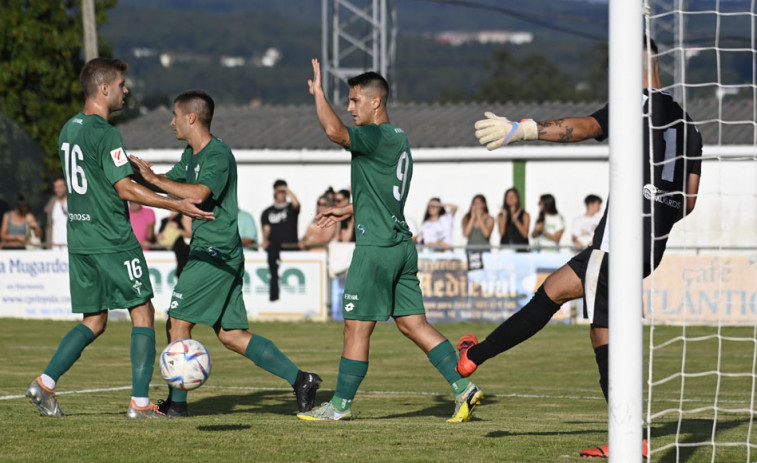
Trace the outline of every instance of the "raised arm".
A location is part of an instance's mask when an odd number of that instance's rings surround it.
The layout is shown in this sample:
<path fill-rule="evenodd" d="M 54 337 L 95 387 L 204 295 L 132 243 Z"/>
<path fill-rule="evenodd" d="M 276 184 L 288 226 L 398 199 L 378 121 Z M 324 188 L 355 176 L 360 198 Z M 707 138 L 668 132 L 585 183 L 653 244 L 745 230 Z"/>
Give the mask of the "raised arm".
<path fill-rule="evenodd" d="M 350 146 L 349 134 L 346 127 L 336 114 L 326 98 L 322 88 L 320 65 L 317 59 L 313 59 L 312 62 L 314 76 L 312 80 L 308 80 L 309 91 L 314 97 L 316 108 L 317 116 L 322 127 L 331 141 L 340 145 L 346 148 Z"/>
<path fill-rule="evenodd" d="M 546 121 L 537 122 L 538 136 L 539 140 L 562 143 L 577 142 L 592 138 L 596 138 L 602 135 L 602 129 L 598 122 L 595 118 L 589 116 L 587 117 L 576 117 Z"/>
<path fill-rule="evenodd" d="M 504 117 L 500 117 L 490 112 L 485 112 L 486 119 L 477 121 L 475 125 L 475 134 L 481 144 L 486 146 L 489 151 L 519 141 L 527 141 L 540 140 L 553 142 L 566 143 L 582 141 L 591 138 L 596 138 L 602 135 L 602 129 L 597 120 L 591 116 L 583 117 L 575 117 L 546 121 L 537 122 L 532 119 L 524 119 L 520 122 L 511 121 Z"/>
<path fill-rule="evenodd" d="M 286 186 L 287 195 L 289 198 L 293 208 L 298 211 L 300 210 L 300 203 L 298 199 L 294 193 L 287 187 Z"/>
<path fill-rule="evenodd" d="M 518 221 L 517 216 L 513 217 L 513 222 L 516 228 L 523 238 L 528 238 L 528 231 L 530 227 L 530 214 L 525 211 L 521 209 L 520 213 L 522 216 L 522 220 Z"/>

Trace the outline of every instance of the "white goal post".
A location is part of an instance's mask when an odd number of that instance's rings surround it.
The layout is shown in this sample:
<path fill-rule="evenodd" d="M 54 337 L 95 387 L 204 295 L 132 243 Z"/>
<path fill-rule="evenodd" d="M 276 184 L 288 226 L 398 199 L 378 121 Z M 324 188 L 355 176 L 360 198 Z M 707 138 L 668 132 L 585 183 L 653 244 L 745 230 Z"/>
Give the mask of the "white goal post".
<path fill-rule="evenodd" d="M 640 316 L 642 257 L 638 251 L 642 248 L 642 202 L 639 195 L 643 177 L 638 153 L 643 152 L 642 107 L 640 103 L 642 86 L 642 12 L 640 3 L 624 0 L 611 0 L 609 7 L 609 89 L 610 199 L 612 208 L 608 218 L 610 230 L 609 293 L 609 368 L 608 423 L 610 458 L 612 462 L 639 462 L 641 457 L 642 423 L 642 322 Z"/>
<path fill-rule="evenodd" d="M 609 216 L 610 231 L 609 404 L 608 420 L 610 457 L 612 462 L 641 461 L 642 438 L 648 441 L 649 461 L 718 461 L 757 463 L 757 433 L 755 426 L 757 379 L 757 0 L 645 0 L 638 2 L 611 0 L 609 7 L 610 194 L 613 214 Z M 642 273 L 642 206 L 640 197 L 643 124 L 641 103 L 643 33 L 657 40 L 662 77 L 661 91 L 670 93 L 693 120 L 705 140 L 701 177 L 694 216 L 678 222 L 669 236 L 667 251 L 658 269 L 642 283 L 639 278 Z"/>

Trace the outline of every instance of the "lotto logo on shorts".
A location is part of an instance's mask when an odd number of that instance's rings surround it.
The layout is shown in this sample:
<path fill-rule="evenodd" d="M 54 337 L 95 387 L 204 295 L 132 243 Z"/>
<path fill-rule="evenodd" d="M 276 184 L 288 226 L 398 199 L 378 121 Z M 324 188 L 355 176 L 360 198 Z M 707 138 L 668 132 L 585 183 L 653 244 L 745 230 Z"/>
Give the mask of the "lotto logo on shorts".
<path fill-rule="evenodd" d="M 355 308 L 353 307 L 355 307 L 353 303 L 350 303 L 344 306 L 345 311 L 350 312 Z"/>
<path fill-rule="evenodd" d="M 110 154 L 116 167 L 119 167 L 126 164 L 128 161 L 124 148 L 120 147 L 111 151 L 110 150 Z"/>
<path fill-rule="evenodd" d="M 176 309 L 178 306 L 178 301 L 175 300 L 171 302 L 170 307 L 172 309 Z"/>

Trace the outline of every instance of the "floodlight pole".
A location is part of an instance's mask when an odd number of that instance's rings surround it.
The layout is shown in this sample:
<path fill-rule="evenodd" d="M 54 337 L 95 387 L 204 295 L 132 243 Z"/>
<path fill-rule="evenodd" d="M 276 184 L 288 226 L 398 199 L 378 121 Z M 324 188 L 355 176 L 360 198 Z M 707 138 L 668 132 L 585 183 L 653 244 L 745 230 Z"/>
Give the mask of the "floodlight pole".
<path fill-rule="evenodd" d="M 642 225 L 642 165 L 643 141 L 641 92 L 642 88 L 642 2 L 623 0 L 611 0 L 609 8 L 609 103 L 610 161 L 610 196 L 612 203 L 612 213 L 609 217 L 610 235 L 609 296 L 609 396 L 608 419 L 610 462 L 639 462 L 642 458 L 642 356 Z"/>
<path fill-rule="evenodd" d="M 349 78 L 370 70 L 380 73 L 389 80 L 392 91 L 395 86 L 391 75 L 396 46 L 396 4 L 389 5 L 387 0 L 322 0 L 321 18 L 322 20 L 321 57 L 322 82 L 325 93 L 333 103 L 338 104 L 346 101 L 342 93 Z"/>

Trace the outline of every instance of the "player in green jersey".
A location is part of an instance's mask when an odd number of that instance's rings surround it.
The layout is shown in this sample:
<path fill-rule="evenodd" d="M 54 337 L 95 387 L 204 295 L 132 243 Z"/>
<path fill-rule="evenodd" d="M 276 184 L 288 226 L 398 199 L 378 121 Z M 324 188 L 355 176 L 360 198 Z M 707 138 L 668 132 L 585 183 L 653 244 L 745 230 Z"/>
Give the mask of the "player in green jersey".
<path fill-rule="evenodd" d="M 264 337 L 250 333 L 246 310 L 242 295 L 244 268 L 244 257 L 238 228 L 237 177 L 236 161 L 228 145 L 211 134 L 210 129 L 215 104 L 210 96 L 199 90 L 189 90 L 178 95 L 174 101 L 172 126 L 178 139 L 185 140 L 188 144 L 177 164 L 165 174 L 156 175 L 143 160 L 132 156 L 132 161 L 139 170 L 142 180 L 155 189 L 181 198 L 198 197 L 202 199 L 201 209 L 214 212 L 214 222 L 193 221 L 189 259 L 173 291 L 167 328 L 169 341 L 191 337 L 191 329 L 198 323 L 211 326 L 225 347 L 246 357 L 262 368 L 286 380 L 294 389 L 299 411 L 306 411 L 312 409 L 321 379 L 317 374 L 302 371 L 269 340 Z M 169 388 L 169 398 L 161 404 L 161 410 L 171 417 L 187 416 L 187 391 Z"/>
<path fill-rule="evenodd" d="M 128 91 L 123 75 L 128 65 L 121 60 L 98 58 L 86 63 L 80 76 L 86 99 L 83 110 L 64 125 L 60 134 L 58 146 L 67 186 L 68 216 L 67 228 L 72 312 L 83 314 L 83 320 L 65 336 L 43 373 L 30 384 L 26 394 L 43 416 L 63 416 L 54 392 L 57 380 L 77 361 L 85 347 L 105 331 L 110 308 L 128 308 L 133 325 L 130 352 L 132 367 L 132 400 L 127 411 L 128 418 L 166 418 L 149 399 L 148 391 L 155 360 L 154 309 L 150 300 L 153 294 L 143 253 L 130 225 L 127 201 L 173 210 L 197 219 L 213 219 L 213 213 L 200 210 L 195 206 L 200 200 L 174 200 L 159 195 L 132 181 L 133 170 L 129 163 L 119 131 L 107 122 L 109 114 L 122 108 Z"/>
<path fill-rule="evenodd" d="M 417 274 L 417 252 L 404 216 L 404 207 L 413 172 L 413 163 L 407 138 L 402 129 L 390 124 L 386 107 L 389 89 L 386 80 L 375 72 L 364 73 L 349 80 L 350 89 L 348 109 L 358 127 L 348 129 L 333 111 L 323 92 L 318 60 L 312 60 L 314 78 L 308 81 L 310 93 L 314 96 L 318 119 L 330 140 L 351 151 L 351 181 L 354 204 L 341 208 L 333 208 L 320 214 L 321 226 L 331 226 L 354 215 L 356 244 L 345 286 L 342 311 L 345 321 L 343 353 L 340 362 L 336 390 L 332 400 L 309 412 L 297 414 L 298 418 L 305 420 L 339 420 L 352 418 L 351 404 L 359 385 L 367 373 L 370 337 L 376 323 L 393 317 L 399 330 L 426 353 L 430 361 L 450 384 L 456 396 L 455 412 L 448 422 L 468 421 L 475 407 L 483 397 L 482 390 L 455 371 L 457 355 L 451 343 L 427 321 Z"/>

